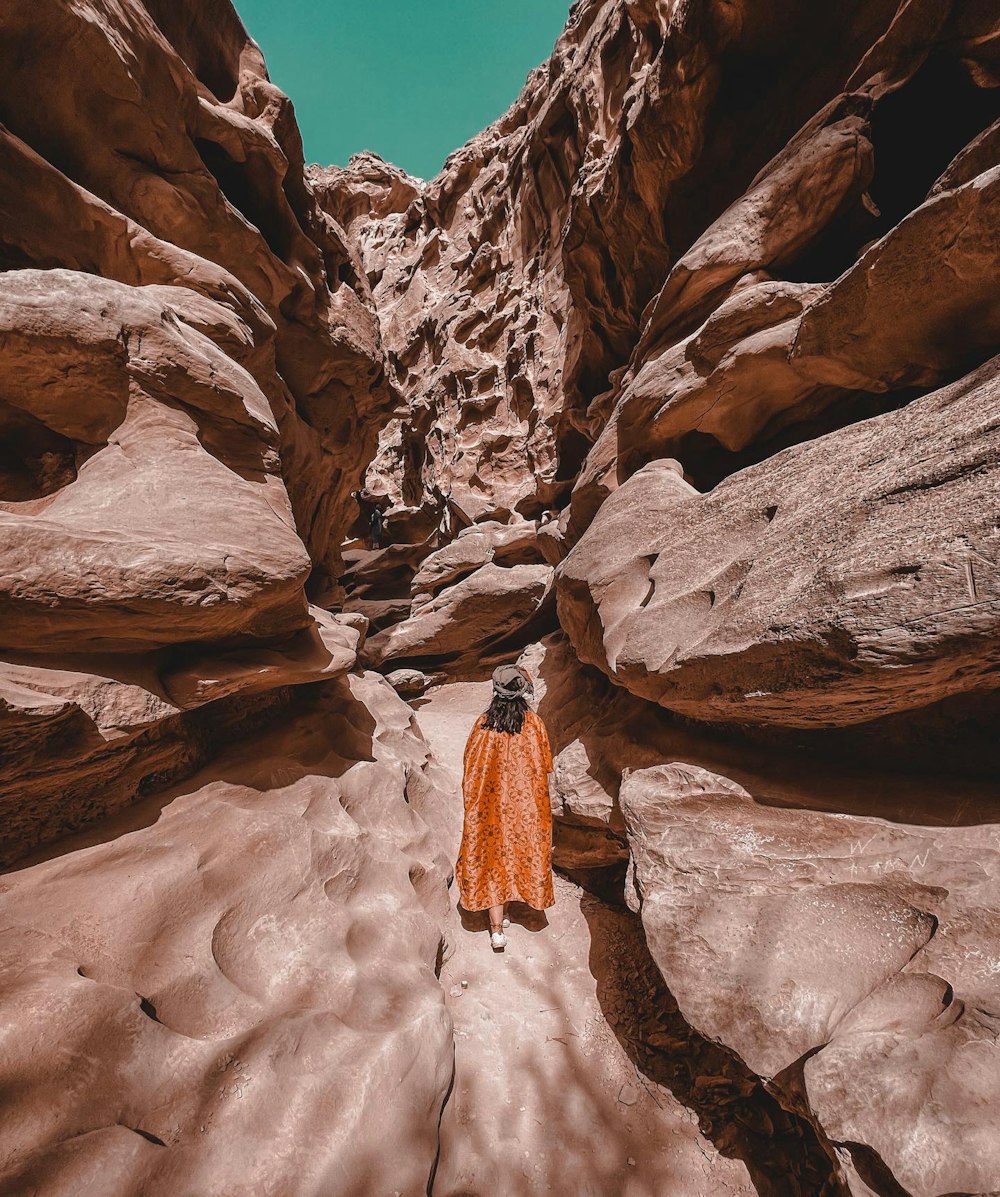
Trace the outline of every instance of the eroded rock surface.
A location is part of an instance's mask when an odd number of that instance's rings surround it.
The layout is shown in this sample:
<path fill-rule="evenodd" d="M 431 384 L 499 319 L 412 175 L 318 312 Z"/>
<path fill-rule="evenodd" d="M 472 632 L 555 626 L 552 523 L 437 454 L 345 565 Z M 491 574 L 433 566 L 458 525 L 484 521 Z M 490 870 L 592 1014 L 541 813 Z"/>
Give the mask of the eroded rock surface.
<path fill-rule="evenodd" d="M 522 641 L 541 630 L 546 610 L 551 608 L 553 568 L 546 565 L 516 565 L 505 569 L 488 561 L 436 597 L 422 604 L 413 617 L 376 634 L 366 643 L 365 660 L 378 668 L 389 662 L 419 662 L 424 659 L 451 658 L 452 668 L 481 668 L 511 652 L 517 638 Z"/>
<path fill-rule="evenodd" d="M 998 891 L 992 860 L 997 826 L 933 827 L 767 805 L 727 778 L 688 764 L 674 763 L 631 773 L 620 794 L 650 950 L 686 1017 L 699 1031 L 732 1047 L 755 1073 L 793 1091 L 804 1071 L 804 1094 L 828 1137 L 850 1156 L 863 1177 L 875 1161 L 909 1192 L 924 1197 L 945 1192 L 987 1192 L 995 1188 L 1000 1164 L 992 1123 L 1000 1079 L 992 1049 L 1000 1006 L 995 970 Z"/>
<path fill-rule="evenodd" d="M 976 0 L 853 0 L 834 6 L 583 0 L 512 108 L 424 182 L 366 153 L 344 168 L 305 168 L 294 116 L 229 2 L 12 0 L 0 17 L 0 803 L 3 861 L 53 856 L 0 880 L 4 1094 L 3 1182 L 11 1192 L 426 1192 L 434 1169 L 453 1048 L 435 974 L 455 822 L 405 703 L 356 663 L 374 663 L 403 695 L 525 654 L 556 749 L 557 862 L 596 892 L 641 903 L 651 958 L 633 917 L 590 913 L 591 950 L 565 952 L 637 1069 L 669 1089 L 762 1194 L 872 1197 L 1000 1190 L 996 1142 L 995 855 L 997 674 L 998 20 Z M 446 1115 L 444 1187 L 470 1187 L 470 1161 L 491 1177 L 490 1139 L 461 1143 L 465 1096 Z M 640 1184 L 621 1138 L 607 1170 L 517 1169 L 525 1182 Z M 576 1064 L 560 1074 L 569 1110 L 588 1086 Z M 372 504 L 387 514 L 382 546 L 365 541 Z M 708 1158 L 692 1134 L 685 1178 Z"/>
<path fill-rule="evenodd" d="M 371 599 L 381 628 L 418 619 L 428 576 L 460 528 L 542 519 L 537 548 L 554 566 L 583 534 L 607 497 L 647 462 L 675 457 L 687 481 L 705 492 L 743 466 L 771 458 L 780 449 L 850 425 L 955 380 L 990 358 L 1000 343 L 997 279 L 994 25 L 972 4 L 851 5 L 832 27 L 824 14 L 699 5 L 625 5 L 594 1 L 576 6 L 545 72 L 534 73 L 511 111 L 450 158 L 437 179 L 417 181 L 369 154 L 310 176 L 325 208 L 348 229 L 372 287 L 391 379 L 408 402 L 407 414 L 388 425 L 368 474 L 368 486 L 388 500 L 388 536 L 413 548 L 410 570 Z M 977 545 L 986 574 L 997 573 L 991 545 Z M 874 714 L 894 708 L 889 694 Z M 744 664 L 754 669 L 753 641 Z"/>
<path fill-rule="evenodd" d="M 642 697 L 703 720 L 810 727 L 857 723 L 994 686 L 998 666 L 1000 454 L 996 413 L 1000 396 L 1000 360 L 993 360 L 965 379 L 892 412 L 796 447 L 729 477 L 705 496 L 694 493 L 669 460 L 642 468 L 610 496 L 559 571 L 560 618 L 581 656 Z"/>
<path fill-rule="evenodd" d="M 229 3 L 68 5 L 6 4 L 0 20 L 0 623 L 4 858 L 108 811 L 198 765 L 222 738 L 283 702 L 284 686 L 342 672 L 352 665 L 362 627 L 337 626 L 308 599 L 335 597 L 343 531 L 355 506 L 350 496 L 392 405 L 369 289 L 337 224 L 319 208 L 305 179 L 300 139 L 288 100 L 268 81 L 262 58 Z"/>
<path fill-rule="evenodd" d="M 0 1003 L 7 1032 L 0 1056 L 6 1102 L 0 1186 L 8 1194 L 83 1193 L 410 1192 L 425 1191 L 437 1151 L 437 1124 L 454 1067 L 451 1027 L 434 971 L 447 903 L 448 864 L 416 804 L 439 799 L 435 770 L 409 709 L 380 678 L 369 674 L 321 686 L 263 733 L 230 749 L 180 789 L 132 809 L 124 822 L 92 837 L 100 841 L 3 877 L 0 898 Z"/>

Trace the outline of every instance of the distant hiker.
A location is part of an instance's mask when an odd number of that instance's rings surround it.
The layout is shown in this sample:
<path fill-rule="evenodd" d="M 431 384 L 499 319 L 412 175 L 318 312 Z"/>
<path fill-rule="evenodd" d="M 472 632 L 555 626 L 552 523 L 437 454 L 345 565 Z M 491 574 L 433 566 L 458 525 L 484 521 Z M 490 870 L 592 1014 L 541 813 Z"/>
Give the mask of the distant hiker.
<path fill-rule="evenodd" d="M 499 952 L 506 946 L 505 902 L 519 900 L 540 911 L 554 904 L 552 869 L 552 820 L 547 779 L 553 765 L 549 739 L 542 719 L 527 706 L 534 687 L 527 671 L 511 664 L 494 670 L 492 700 L 486 712 L 476 720 L 465 748 L 463 786 L 465 815 L 461 847 L 455 871 L 461 904 L 468 912 L 488 909 L 492 947 Z"/>
<path fill-rule="evenodd" d="M 372 549 L 380 549 L 381 543 L 383 528 L 383 517 L 381 509 L 376 505 L 371 512 L 370 523 L 370 540 Z"/>
<path fill-rule="evenodd" d="M 436 483 L 431 484 L 431 494 L 438 508 L 439 513 L 437 530 L 440 538 L 444 541 L 451 539 L 452 525 L 452 515 L 450 507 L 451 488 L 446 495 Z"/>

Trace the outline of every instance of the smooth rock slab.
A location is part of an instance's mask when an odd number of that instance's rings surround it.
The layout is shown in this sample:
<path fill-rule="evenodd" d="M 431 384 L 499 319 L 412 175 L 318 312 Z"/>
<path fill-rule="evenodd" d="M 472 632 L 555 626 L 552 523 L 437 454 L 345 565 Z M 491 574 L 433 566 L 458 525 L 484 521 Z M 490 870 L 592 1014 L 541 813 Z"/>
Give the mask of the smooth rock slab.
<path fill-rule="evenodd" d="M 862 1162 L 875 1152 L 898 1184 L 917 1197 L 993 1190 L 1000 1172 L 1000 1143 L 994 1131 L 1000 1108 L 1000 1065 L 994 1044 L 1000 1011 L 1000 970 L 984 983 L 982 961 L 1000 957 L 997 825 L 934 827 L 763 805 L 736 783 L 696 766 L 678 762 L 636 771 L 624 778 L 620 798 L 634 862 L 634 882 L 651 953 L 686 1018 L 697 1030 L 734 1050 L 756 1074 L 795 1091 L 797 1069 L 805 1065 L 805 1094 L 827 1136 Z"/>
<path fill-rule="evenodd" d="M 414 596 L 414 612 L 444 587 L 469 574 L 484 564 L 495 561 L 498 565 L 511 566 L 515 564 L 540 564 L 545 560 L 537 544 L 537 523 L 521 521 L 512 525 L 493 523 L 472 526 L 463 530 L 456 539 L 424 559 L 411 581 L 411 592 Z"/>

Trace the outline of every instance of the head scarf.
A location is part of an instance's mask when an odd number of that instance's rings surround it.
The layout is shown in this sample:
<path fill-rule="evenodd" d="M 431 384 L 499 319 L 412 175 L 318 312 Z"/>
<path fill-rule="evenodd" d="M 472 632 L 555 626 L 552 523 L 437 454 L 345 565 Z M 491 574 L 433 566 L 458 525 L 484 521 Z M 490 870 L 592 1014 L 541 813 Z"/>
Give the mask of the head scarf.
<path fill-rule="evenodd" d="M 492 677 L 494 694 L 509 699 L 520 697 L 530 697 L 533 690 L 533 684 L 527 671 L 513 665 L 508 664 L 499 666 L 493 673 Z"/>

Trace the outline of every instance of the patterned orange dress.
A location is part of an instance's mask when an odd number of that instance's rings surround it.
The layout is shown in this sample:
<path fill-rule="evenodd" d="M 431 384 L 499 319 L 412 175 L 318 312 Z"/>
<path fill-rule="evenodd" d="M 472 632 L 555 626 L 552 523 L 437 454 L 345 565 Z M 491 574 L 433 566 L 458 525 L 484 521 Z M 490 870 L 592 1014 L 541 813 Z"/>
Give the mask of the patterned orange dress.
<path fill-rule="evenodd" d="M 461 904 L 466 910 L 477 911 L 518 899 L 539 910 L 554 905 L 552 869 L 552 821 L 547 777 L 553 766 L 548 736 L 542 718 L 528 709 L 519 735 L 484 728 L 482 715 L 476 721 L 465 748 L 463 787 L 465 810 L 462 843 L 455 871 Z"/>

